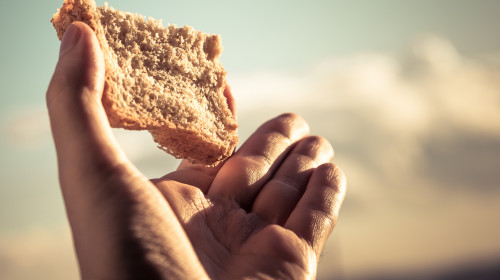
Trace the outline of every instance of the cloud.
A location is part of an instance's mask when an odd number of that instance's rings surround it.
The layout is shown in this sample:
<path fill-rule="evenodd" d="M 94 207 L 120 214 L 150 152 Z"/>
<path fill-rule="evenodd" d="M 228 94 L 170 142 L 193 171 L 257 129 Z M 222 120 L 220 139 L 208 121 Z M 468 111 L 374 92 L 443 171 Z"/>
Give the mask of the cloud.
<path fill-rule="evenodd" d="M 500 70 L 461 56 L 449 41 L 436 36 L 426 36 L 418 40 L 406 54 L 398 55 L 370 52 L 327 59 L 315 64 L 302 74 L 259 73 L 229 77 L 239 105 L 240 120 L 272 116 L 284 111 L 295 111 L 304 115 L 309 121 L 314 132 L 326 136 L 343 151 L 365 162 L 366 167 L 380 169 L 376 172 L 390 173 L 394 170 L 404 171 L 414 167 L 425 157 L 427 145 L 434 141 L 455 142 L 454 137 L 464 135 L 500 139 Z"/>
<path fill-rule="evenodd" d="M 319 276 L 335 275 L 338 265 L 346 276 L 377 270 L 398 270 L 426 268 L 487 256 L 497 255 L 500 250 L 500 226 L 495 222 L 500 211 L 500 192 L 498 188 L 500 159 L 500 67 L 460 55 L 450 42 L 440 37 L 428 35 L 417 39 L 407 52 L 398 55 L 376 52 L 359 53 L 347 56 L 327 58 L 312 65 L 300 74 L 264 71 L 247 74 L 230 74 L 229 80 L 238 103 L 240 134 L 243 140 L 263 121 L 285 111 L 294 111 L 303 115 L 310 125 L 312 133 L 322 135 L 332 142 L 336 151 L 336 161 L 344 170 L 348 177 L 348 194 L 337 229 L 328 244 L 321 262 Z M 5 117 L 3 127 L 8 143 L 14 147 L 39 147 L 50 135 L 46 114 L 41 104 L 39 108 L 28 108 Z M 148 133 L 115 130 L 115 134 L 128 156 L 146 173 L 154 175 L 173 168 L 175 161 L 156 148 Z M 12 246 L 0 255 L 2 262 L 11 264 L 13 268 L 3 273 L 28 273 L 27 268 L 44 269 L 40 264 L 41 251 L 51 249 L 36 247 L 17 250 Z M 22 246 L 21 239 L 32 240 L 48 238 L 42 244 L 53 244 L 48 233 L 34 232 L 4 238 Z M 61 260 L 51 254 L 43 260 L 48 268 Z M 27 257 L 23 260 L 22 251 L 27 251 Z"/>
<path fill-rule="evenodd" d="M 40 104 L 23 107 L 13 108 L 1 115 L 0 124 L 0 138 L 6 147 L 21 150 L 30 151 L 34 149 L 45 149 L 51 141 L 50 123 L 47 110 L 44 104 Z M 130 160 L 140 166 L 147 165 L 147 161 L 154 161 L 168 167 L 175 165 L 177 161 L 158 149 L 151 136 L 147 131 L 133 131 L 121 129 L 113 129 L 113 133 L 120 145 L 127 155 Z M 145 173 L 150 173 L 146 169 Z"/>
<path fill-rule="evenodd" d="M 50 126 L 46 108 L 42 105 L 32 105 L 8 110 L 6 113 L 2 114 L 2 122 L 0 122 L 0 134 L 7 145 L 14 148 L 21 149 L 34 149 L 42 147 L 50 138 Z"/>
<path fill-rule="evenodd" d="M 18 231 L 13 231 L 7 232 L 3 230 L 0 234 L 0 279 L 76 279 L 79 274 L 72 246 L 69 230 L 67 226 L 56 226 L 54 227 L 33 227 Z"/>
<path fill-rule="evenodd" d="M 500 252 L 500 226 L 493 222 L 500 210 L 500 189 L 498 189 L 500 158 L 500 67 L 459 55 L 451 42 L 437 36 L 427 35 L 418 38 L 408 51 L 399 55 L 369 52 L 325 59 L 313 65 L 302 74 L 278 73 L 255 73 L 251 75 L 231 76 L 230 81 L 239 104 L 240 122 L 254 128 L 256 123 L 285 111 L 294 111 L 303 115 L 309 123 L 314 134 L 322 135 L 332 142 L 336 151 L 336 161 L 344 170 L 348 177 L 348 194 L 339 225 L 333 238 L 340 238 L 340 244 L 332 241 L 328 245 L 319 276 L 334 274 L 336 267 L 331 262 L 343 264 L 341 270 L 348 276 L 376 270 L 415 270 L 467 261 L 486 256 L 497 256 Z M 329 258 L 328 253 L 340 249 L 342 253 L 333 253 Z"/>

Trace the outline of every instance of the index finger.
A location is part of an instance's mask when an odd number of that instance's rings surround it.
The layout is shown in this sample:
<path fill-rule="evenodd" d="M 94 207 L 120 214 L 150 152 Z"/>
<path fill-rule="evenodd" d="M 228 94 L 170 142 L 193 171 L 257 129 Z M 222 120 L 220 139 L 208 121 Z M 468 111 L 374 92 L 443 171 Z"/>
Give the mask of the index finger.
<path fill-rule="evenodd" d="M 283 114 L 265 123 L 257 129 L 233 156 L 227 160 L 218 173 L 209 189 L 208 194 L 213 197 L 223 197 L 232 199 L 246 209 L 250 208 L 257 194 L 265 183 L 270 179 L 281 163 L 292 146 L 299 140 L 306 136 L 309 132 L 309 128 L 305 120 L 296 114 L 289 113 Z"/>

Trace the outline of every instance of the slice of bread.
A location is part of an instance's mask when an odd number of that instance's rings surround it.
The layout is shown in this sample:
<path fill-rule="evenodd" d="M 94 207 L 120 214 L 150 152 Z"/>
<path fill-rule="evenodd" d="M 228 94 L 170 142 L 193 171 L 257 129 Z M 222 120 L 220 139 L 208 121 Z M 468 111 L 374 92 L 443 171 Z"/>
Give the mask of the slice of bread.
<path fill-rule="evenodd" d="M 195 163 L 212 165 L 231 155 L 238 141 L 236 120 L 229 108 L 224 93 L 226 82 L 226 73 L 218 58 L 222 49 L 219 35 L 206 34 L 187 26 L 181 28 L 171 25 L 164 27 L 161 22 L 151 19 L 147 20 L 141 15 L 119 11 L 107 6 L 97 7 L 94 0 L 65 0 L 63 5 L 53 17 L 52 22 L 60 40 L 68 25 L 74 21 L 83 21 L 93 29 L 100 43 L 104 56 L 106 66 L 105 85 L 102 102 L 112 127 L 139 130 L 149 130 L 160 148 L 178 158 L 185 158 Z"/>

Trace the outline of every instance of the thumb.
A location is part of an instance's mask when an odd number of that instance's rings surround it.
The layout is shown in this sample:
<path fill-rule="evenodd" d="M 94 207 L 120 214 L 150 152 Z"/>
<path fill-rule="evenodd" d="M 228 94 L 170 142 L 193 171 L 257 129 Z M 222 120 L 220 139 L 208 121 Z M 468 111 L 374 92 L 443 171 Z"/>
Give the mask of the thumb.
<path fill-rule="evenodd" d="M 161 194 L 126 158 L 113 137 L 101 100 L 104 87 L 105 65 L 99 43 L 93 31 L 85 23 L 75 22 L 68 26 L 62 40 L 59 60 L 46 94 L 51 127 L 56 149 L 61 187 L 80 265 L 82 278 L 117 279 L 134 277 L 140 272 L 145 278 L 153 278 L 144 271 L 158 266 L 158 271 L 169 272 L 178 277 L 190 268 L 195 267 L 202 271 L 195 254 L 182 228 L 170 207 Z M 172 255 L 192 265 L 188 267 L 175 259 L 169 260 Z"/>
<path fill-rule="evenodd" d="M 55 143 L 61 180 L 64 186 L 66 173 L 74 180 L 77 174 L 91 172 L 88 168 L 108 166 L 116 166 L 125 159 L 113 136 L 101 102 L 102 93 L 104 88 L 104 79 L 105 71 L 103 55 L 94 32 L 85 24 L 81 22 L 75 22 L 68 26 L 64 34 L 61 45 L 59 59 L 46 96 L 53 137 Z"/>

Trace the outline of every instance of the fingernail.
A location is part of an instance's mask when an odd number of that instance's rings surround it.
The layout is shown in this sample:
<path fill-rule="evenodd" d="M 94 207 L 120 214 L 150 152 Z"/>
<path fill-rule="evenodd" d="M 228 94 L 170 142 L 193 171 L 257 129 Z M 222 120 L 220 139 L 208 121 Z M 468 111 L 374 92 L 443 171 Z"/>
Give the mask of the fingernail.
<path fill-rule="evenodd" d="M 76 46 L 81 36 L 81 32 L 79 28 L 72 24 L 70 24 L 65 31 L 65 32 L 63 36 L 61 44 L 60 49 L 59 57 L 61 57 L 75 46 Z"/>

